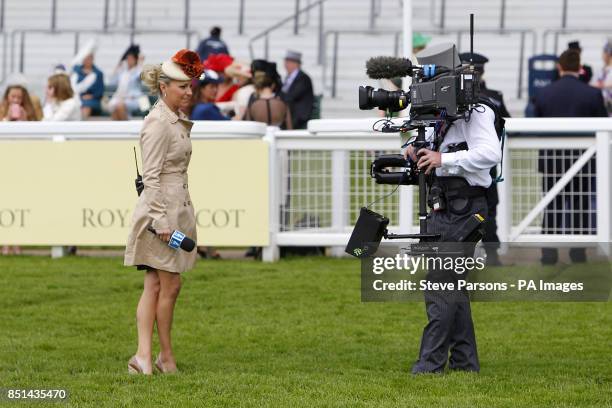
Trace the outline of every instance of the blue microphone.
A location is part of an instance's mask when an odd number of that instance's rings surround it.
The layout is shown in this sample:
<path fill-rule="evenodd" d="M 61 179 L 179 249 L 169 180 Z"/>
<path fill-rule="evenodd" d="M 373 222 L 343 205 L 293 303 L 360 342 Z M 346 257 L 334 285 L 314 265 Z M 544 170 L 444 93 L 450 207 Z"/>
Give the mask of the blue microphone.
<path fill-rule="evenodd" d="M 175 229 L 172 234 L 168 243 L 168 246 L 176 250 L 179 248 L 187 252 L 191 252 L 195 248 L 196 244 L 194 240 L 188 237 L 183 233 Z M 149 226 L 147 230 L 157 235 L 157 233 L 153 227 Z"/>

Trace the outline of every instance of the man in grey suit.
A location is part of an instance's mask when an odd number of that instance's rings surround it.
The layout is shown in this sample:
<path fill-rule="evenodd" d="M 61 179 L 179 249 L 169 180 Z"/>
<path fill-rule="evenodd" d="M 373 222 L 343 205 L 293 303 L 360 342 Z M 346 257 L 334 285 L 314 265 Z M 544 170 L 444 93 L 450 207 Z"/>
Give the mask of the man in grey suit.
<path fill-rule="evenodd" d="M 281 93 L 281 97 L 289 106 L 291 113 L 292 123 L 293 129 L 305 129 L 308 121 L 312 118 L 314 97 L 312 82 L 309 76 L 301 70 L 302 58 L 302 54 L 298 52 L 289 50 L 286 55 L 284 62 L 285 68 L 287 72 L 287 76 L 283 82 Z"/>

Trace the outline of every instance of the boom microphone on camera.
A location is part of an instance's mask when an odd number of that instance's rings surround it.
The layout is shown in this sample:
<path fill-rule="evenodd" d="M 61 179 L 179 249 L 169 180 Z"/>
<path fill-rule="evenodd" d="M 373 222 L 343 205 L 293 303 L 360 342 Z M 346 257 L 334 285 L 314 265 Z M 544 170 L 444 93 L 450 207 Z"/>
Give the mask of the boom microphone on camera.
<path fill-rule="evenodd" d="M 406 58 L 401 58 L 382 56 L 370 58 L 366 63 L 366 73 L 370 79 L 387 79 L 391 78 L 411 76 L 412 72 L 412 64 L 410 60 Z"/>
<path fill-rule="evenodd" d="M 183 233 L 175 229 L 172 234 L 168 243 L 168 246 L 174 249 L 180 248 L 187 252 L 191 252 L 195 248 L 196 244 L 194 240 L 188 237 Z M 156 230 L 152 226 L 148 226 L 147 230 L 157 235 Z"/>

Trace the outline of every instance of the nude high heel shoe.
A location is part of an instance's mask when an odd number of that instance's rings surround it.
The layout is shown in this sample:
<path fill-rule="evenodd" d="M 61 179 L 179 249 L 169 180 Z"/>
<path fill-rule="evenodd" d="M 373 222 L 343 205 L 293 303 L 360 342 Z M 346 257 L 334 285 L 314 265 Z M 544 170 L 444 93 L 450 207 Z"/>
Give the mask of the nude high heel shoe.
<path fill-rule="evenodd" d="M 165 374 L 170 374 L 177 373 L 178 371 L 175 367 L 175 369 L 165 369 L 161 361 L 161 355 L 158 355 L 156 360 L 155 362 L 155 366 L 159 371 L 160 373 Z"/>
<path fill-rule="evenodd" d="M 131 374 L 135 375 L 140 374 L 145 374 L 143 369 L 139 362 L 138 361 L 135 355 L 130 358 L 130 359 L 128 363 L 128 373 Z"/>

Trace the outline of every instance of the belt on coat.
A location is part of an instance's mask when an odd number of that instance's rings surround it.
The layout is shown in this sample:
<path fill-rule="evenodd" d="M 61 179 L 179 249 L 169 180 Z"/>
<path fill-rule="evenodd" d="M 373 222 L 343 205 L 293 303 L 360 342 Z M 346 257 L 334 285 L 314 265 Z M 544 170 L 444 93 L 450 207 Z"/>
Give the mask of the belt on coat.
<path fill-rule="evenodd" d="M 187 173 L 165 173 L 159 175 L 160 181 L 161 183 L 168 184 L 187 184 L 188 180 L 187 175 Z"/>

